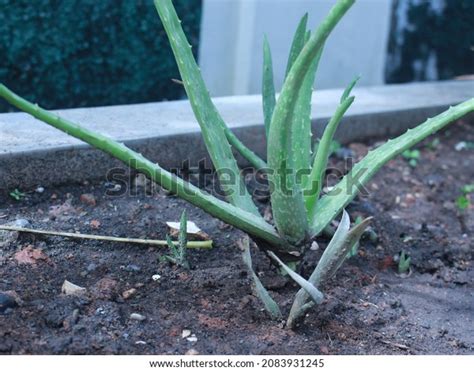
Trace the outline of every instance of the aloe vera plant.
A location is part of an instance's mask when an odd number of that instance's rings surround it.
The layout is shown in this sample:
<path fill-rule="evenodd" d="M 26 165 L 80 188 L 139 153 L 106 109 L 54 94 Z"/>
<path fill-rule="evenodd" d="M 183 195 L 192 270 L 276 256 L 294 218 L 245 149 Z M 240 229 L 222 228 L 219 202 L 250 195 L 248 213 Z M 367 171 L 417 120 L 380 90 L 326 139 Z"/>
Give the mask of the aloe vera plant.
<path fill-rule="evenodd" d="M 107 153 L 143 173 L 161 186 L 213 216 L 248 233 L 279 267 L 302 288 L 296 296 L 287 321 L 288 326 L 292 326 L 315 304 L 320 304 L 324 298 L 324 285 L 335 274 L 370 222 L 370 218 L 361 221 L 351 228 L 349 215 L 343 210 L 359 192 L 359 186 L 367 183 L 384 164 L 433 133 L 474 110 L 474 98 L 455 106 L 369 152 L 329 193 L 321 195 L 322 183 L 336 130 L 342 118 L 355 99 L 351 92 L 358 79 L 353 80 L 343 93 L 338 107 L 330 120 L 318 145 L 316 153 L 311 153 L 311 122 L 310 117 L 312 90 L 319 61 L 328 36 L 356 0 L 338 0 L 325 19 L 314 32 L 307 31 L 307 14 L 303 17 L 297 28 L 292 44 L 284 81 L 279 97 L 275 93 L 270 45 L 265 37 L 263 48 L 263 75 L 262 90 L 265 130 L 267 137 L 267 163 L 248 148 L 230 131 L 211 100 L 171 0 L 155 0 L 155 5 L 169 39 L 187 95 L 201 129 L 204 141 L 226 196 L 224 201 L 215 197 L 176 176 L 122 144 L 45 110 L 27 101 L 0 83 L 0 95 L 13 105 L 38 119 Z M 236 150 L 256 168 L 267 174 L 271 191 L 271 205 L 274 223 L 267 222 L 259 212 L 246 186 L 231 148 Z M 342 218 L 334 235 L 311 276 L 305 279 L 290 267 L 290 263 L 299 260 L 309 244 L 341 213 Z M 253 270 L 249 240 L 240 243 L 244 263 L 250 272 L 257 294 L 272 317 L 281 318 L 281 311 Z"/>

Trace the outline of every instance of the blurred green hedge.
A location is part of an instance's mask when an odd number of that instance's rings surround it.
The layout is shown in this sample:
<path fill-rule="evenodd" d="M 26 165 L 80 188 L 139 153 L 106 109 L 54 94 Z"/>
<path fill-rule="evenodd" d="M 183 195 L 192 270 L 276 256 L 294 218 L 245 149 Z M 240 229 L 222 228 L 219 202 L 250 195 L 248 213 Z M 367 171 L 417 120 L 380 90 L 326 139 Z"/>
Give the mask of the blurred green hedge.
<path fill-rule="evenodd" d="M 441 2 L 402 0 L 395 0 L 391 34 L 388 47 L 387 82 L 394 83 L 429 80 L 439 80 L 450 79 L 457 76 L 474 73 L 474 0 L 445 0 Z M 400 15 L 397 10 L 407 8 L 403 17 L 407 19 L 400 25 Z"/>
<path fill-rule="evenodd" d="M 151 0 L 0 0 L 0 80 L 15 91 L 49 109 L 86 106 L 95 106 L 175 99 L 183 95 L 183 88 L 169 80 L 180 77 L 161 22 Z M 196 53 L 198 44 L 201 13 L 201 0 L 175 0 L 174 3 L 186 33 Z M 12 109 L 5 103 L 0 101 L 0 113 Z"/>

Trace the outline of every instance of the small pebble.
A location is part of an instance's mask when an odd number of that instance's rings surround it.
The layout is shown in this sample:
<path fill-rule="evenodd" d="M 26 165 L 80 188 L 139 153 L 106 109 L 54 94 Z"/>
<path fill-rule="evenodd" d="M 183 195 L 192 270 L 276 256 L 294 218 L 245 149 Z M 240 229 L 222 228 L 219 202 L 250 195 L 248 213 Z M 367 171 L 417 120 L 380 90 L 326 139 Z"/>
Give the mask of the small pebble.
<path fill-rule="evenodd" d="M 182 338 L 186 338 L 190 336 L 191 335 L 191 331 L 189 329 L 185 329 L 182 331 L 182 335 L 181 333 Z"/>
<path fill-rule="evenodd" d="M 317 251 L 319 248 L 319 246 L 317 242 L 315 241 L 313 241 L 310 247 L 310 250 L 315 251 Z"/>
<path fill-rule="evenodd" d="M 30 223 L 27 219 L 17 219 L 13 222 L 13 226 L 21 228 L 26 228 L 30 227 L 31 224 Z"/>
<path fill-rule="evenodd" d="M 456 147 L 454 147 L 456 151 L 460 151 L 464 149 L 466 149 L 467 145 L 466 142 L 462 141 L 460 142 L 459 142 L 454 146 Z"/>
<path fill-rule="evenodd" d="M 35 192 L 39 193 L 43 193 L 45 189 L 43 188 L 45 187 L 40 186 L 36 188 L 35 191 Z"/>
<path fill-rule="evenodd" d="M 80 197 L 80 201 L 85 204 L 92 206 L 96 206 L 96 202 L 97 203 L 94 195 L 92 194 L 82 194 Z"/>
<path fill-rule="evenodd" d="M 133 313 L 130 315 L 130 319 L 138 321 L 140 321 L 140 322 L 145 320 L 146 318 L 145 316 L 138 313 Z"/>
<path fill-rule="evenodd" d="M 193 348 L 189 349 L 189 350 L 185 352 L 185 355 L 199 355 L 199 352 Z"/>
<path fill-rule="evenodd" d="M 156 274 L 152 276 L 152 280 L 155 281 L 156 281 L 160 280 L 161 276 L 162 275 Z"/>
<path fill-rule="evenodd" d="M 134 295 L 137 291 L 135 288 L 130 288 L 132 289 L 129 289 L 123 292 L 122 295 L 123 299 L 128 299 Z"/>
<path fill-rule="evenodd" d="M 197 338 L 193 333 L 192 335 L 186 338 L 187 341 L 192 342 L 197 342 L 198 339 Z"/>
<path fill-rule="evenodd" d="M 61 292 L 66 295 L 78 295 L 82 294 L 86 292 L 86 289 L 75 284 L 67 280 L 65 280 L 61 288 Z"/>

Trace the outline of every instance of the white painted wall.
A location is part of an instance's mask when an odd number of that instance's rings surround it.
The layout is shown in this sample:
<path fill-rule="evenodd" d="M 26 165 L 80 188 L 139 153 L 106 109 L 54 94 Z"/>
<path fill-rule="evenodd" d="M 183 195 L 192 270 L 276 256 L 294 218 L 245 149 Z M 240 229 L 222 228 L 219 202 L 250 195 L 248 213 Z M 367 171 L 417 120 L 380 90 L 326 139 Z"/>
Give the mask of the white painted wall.
<path fill-rule="evenodd" d="M 328 12 L 336 0 L 204 0 L 199 57 L 199 61 L 204 78 L 213 96 L 256 94 L 261 93 L 262 48 L 263 34 L 267 34 L 272 49 L 276 87 L 281 88 L 289 50 L 295 29 L 304 12 L 309 12 L 309 26 L 313 31 Z M 391 0 L 357 0 L 330 37 L 324 51 L 316 81 L 316 88 L 334 88 L 343 87 L 358 74 L 362 75 L 359 85 L 379 85 L 384 83 L 384 71 L 391 13 Z"/>

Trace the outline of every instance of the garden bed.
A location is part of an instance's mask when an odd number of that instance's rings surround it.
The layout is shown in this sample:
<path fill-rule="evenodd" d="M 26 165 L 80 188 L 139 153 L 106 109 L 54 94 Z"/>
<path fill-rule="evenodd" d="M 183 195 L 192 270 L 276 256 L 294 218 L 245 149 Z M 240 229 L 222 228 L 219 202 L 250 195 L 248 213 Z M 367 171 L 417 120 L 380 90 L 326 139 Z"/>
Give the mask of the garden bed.
<path fill-rule="evenodd" d="M 188 271 L 157 261 L 165 249 L 95 241 L 77 240 L 23 234 L 0 250 L 0 291 L 15 291 L 10 296 L 17 295 L 20 306 L 9 309 L 0 317 L 0 353 L 22 354 L 279 354 L 473 354 L 474 336 L 471 325 L 474 311 L 472 255 L 474 226 L 474 211 L 472 206 L 462 213 L 454 203 L 463 186 L 474 180 L 474 149 L 454 150 L 459 141 L 474 142 L 473 122 L 461 121 L 420 144 L 421 158 L 413 168 L 401 157 L 390 162 L 368 185 L 369 194 L 356 199 L 349 208 L 351 217 L 374 215 L 373 227 L 378 237 L 377 241 L 363 240 L 356 256 L 349 259 L 330 284 L 323 304 L 314 308 L 302 324 L 293 331 L 270 319 L 253 293 L 236 242 L 243 234 L 160 189 L 150 192 L 146 184 L 130 187 L 136 193 L 114 198 L 105 194 L 112 185 L 101 182 L 62 185 L 58 187 L 34 190 L 16 202 L 5 192 L 0 195 L 0 224 L 26 218 L 33 228 L 107 235 L 163 239 L 167 232 L 166 221 L 177 221 L 183 209 L 188 210 L 188 217 L 204 230 L 215 241 L 213 250 L 189 250 L 189 258 L 192 268 Z M 263 282 L 286 313 L 297 288 L 278 273 L 264 254 L 253 250 L 254 265 Z M 411 273 L 407 278 L 398 275 L 394 258 L 403 250 L 411 256 Z M 321 237 L 318 250 L 308 253 L 302 268 L 303 276 L 308 276 L 326 243 Z M 64 279 L 87 289 L 87 293 L 78 297 L 60 294 Z M 365 144 L 355 143 L 348 147 L 357 158 L 369 150 Z M 331 163 L 334 168 L 343 168 L 345 161 L 334 156 Z M 268 200 L 263 198 L 258 202 L 263 211 L 268 206 Z M 158 274 L 162 277 L 157 280 L 151 278 Z"/>

